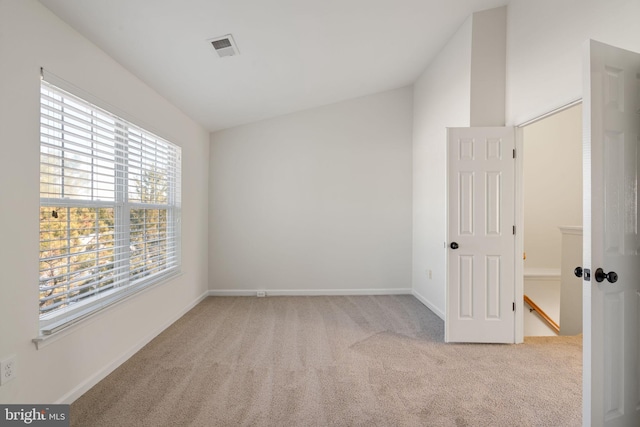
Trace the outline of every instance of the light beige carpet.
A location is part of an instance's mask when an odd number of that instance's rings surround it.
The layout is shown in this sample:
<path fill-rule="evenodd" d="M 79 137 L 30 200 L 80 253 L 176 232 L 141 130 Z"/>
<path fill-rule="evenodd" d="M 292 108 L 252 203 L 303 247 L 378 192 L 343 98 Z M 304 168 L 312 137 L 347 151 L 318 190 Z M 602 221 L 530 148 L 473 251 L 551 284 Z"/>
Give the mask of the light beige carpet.
<path fill-rule="evenodd" d="M 71 425 L 76 426 L 481 426 L 581 426 L 582 338 L 578 337 L 529 338 L 521 345 L 459 345 L 443 343 L 443 322 L 412 296 L 348 296 L 342 297 L 212 297 L 206 299 L 71 405 Z"/>

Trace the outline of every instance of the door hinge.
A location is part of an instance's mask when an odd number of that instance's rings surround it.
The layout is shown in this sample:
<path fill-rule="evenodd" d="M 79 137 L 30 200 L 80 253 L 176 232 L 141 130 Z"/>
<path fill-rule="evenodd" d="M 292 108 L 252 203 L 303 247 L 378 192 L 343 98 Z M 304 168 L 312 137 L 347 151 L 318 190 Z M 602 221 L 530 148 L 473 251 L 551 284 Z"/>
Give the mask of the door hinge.
<path fill-rule="evenodd" d="M 516 149 L 513 149 L 513 157 L 515 160 L 516 156 Z"/>
<path fill-rule="evenodd" d="M 513 310 L 515 313 L 516 307 L 515 302 L 512 303 Z"/>
<path fill-rule="evenodd" d="M 513 235 L 517 234 L 516 233 L 516 227 L 517 226 L 513 225 L 512 230 Z"/>

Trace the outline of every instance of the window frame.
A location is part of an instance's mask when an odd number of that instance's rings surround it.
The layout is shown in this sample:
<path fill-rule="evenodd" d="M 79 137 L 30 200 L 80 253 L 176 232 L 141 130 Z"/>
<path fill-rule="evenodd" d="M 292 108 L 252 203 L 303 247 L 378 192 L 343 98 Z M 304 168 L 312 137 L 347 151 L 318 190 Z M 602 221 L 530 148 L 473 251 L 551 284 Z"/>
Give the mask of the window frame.
<path fill-rule="evenodd" d="M 43 207 L 55 206 L 69 210 L 76 208 L 92 208 L 96 210 L 96 228 L 99 223 L 99 209 L 106 208 L 113 209 L 113 280 L 115 284 L 104 290 L 100 289 L 102 281 L 95 282 L 95 288 L 90 296 L 84 297 L 80 294 L 70 298 L 73 288 L 72 272 L 67 273 L 67 290 L 59 293 L 65 302 L 62 306 L 43 313 L 39 309 L 39 338 L 50 336 L 106 308 L 153 286 L 163 283 L 181 274 L 182 263 L 181 254 L 181 194 L 182 154 L 179 146 L 136 124 L 102 102 L 96 103 L 93 97 L 87 96 L 54 78 L 43 78 L 40 87 L 40 152 L 41 159 L 40 182 L 40 253 L 42 254 Z M 103 146 L 113 143 L 113 199 L 107 201 L 94 198 L 92 189 L 90 199 L 64 197 L 64 166 L 60 166 L 61 197 L 43 197 L 43 172 L 42 165 L 43 145 L 49 137 L 44 133 L 45 107 L 43 96 L 44 91 L 61 94 L 97 114 L 103 114 L 113 117 L 113 140 L 102 141 Z M 141 209 L 156 210 L 160 219 L 160 211 L 166 211 L 166 217 L 162 224 L 158 218 L 156 225 L 165 235 L 164 239 L 157 238 L 158 248 L 151 258 L 146 252 L 141 259 L 156 258 L 150 265 L 157 271 L 135 278 L 131 271 L 132 236 L 131 211 Z M 139 158 L 132 155 L 135 148 L 142 152 L 150 147 L 157 151 L 165 148 L 167 153 L 164 165 L 172 172 L 158 173 L 167 183 L 165 201 L 151 200 L 130 200 L 131 184 L 129 174 L 135 175 L 132 171 L 137 169 L 139 180 L 150 170 L 145 168 L 150 165 L 154 170 L 158 163 L 152 163 L 141 154 L 139 164 L 134 167 L 130 162 Z M 142 232 L 144 247 L 147 252 L 148 233 L 146 221 Z M 61 134 L 60 158 L 65 159 L 64 132 Z M 89 185 L 93 189 L 96 184 L 92 171 Z M 95 231 L 95 240 L 105 237 L 99 231 Z M 88 158 L 96 158 L 92 144 Z M 38 301 L 40 306 L 42 299 L 42 292 L 40 284 Z M 71 242 L 66 248 L 71 259 Z M 40 255 L 40 263 L 49 259 Z M 39 284 L 43 283 L 41 266 Z M 61 289 L 65 285 L 61 284 L 52 289 Z M 135 133 L 139 141 L 129 135 Z M 59 121 L 64 122 L 64 111 Z M 143 272 L 147 273 L 147 268 L 143 267 Z M 91 127 L 92 136 L 95 130 Z"/>

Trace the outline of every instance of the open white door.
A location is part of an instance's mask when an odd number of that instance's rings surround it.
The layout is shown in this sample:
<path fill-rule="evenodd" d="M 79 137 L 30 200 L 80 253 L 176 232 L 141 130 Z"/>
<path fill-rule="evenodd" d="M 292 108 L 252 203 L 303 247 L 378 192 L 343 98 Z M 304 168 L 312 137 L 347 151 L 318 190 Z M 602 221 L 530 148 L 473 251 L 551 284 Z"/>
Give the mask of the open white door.
<path fill-rule="evenodd" d="M 583 422 L 585 426 L 640 426 L 640 365 L 638 350 L 640 331 L 640 246 L 638 214 L 638 187 L 640 156 L 640 54 L 619 49 L 590 40 L 587 47 L 584 82 L 584 172 L 583 311 L 584 325 Z"/>
<path fill-rule="evenodd" d="M 498 127 L 494 128 L 449 128 L 448 133 L 448 255 L 447 305 L 445 328 L 445 341 L 454 342 L 515 343 L 515 337 L 515 251 L 515 132 L 513 128 Z"/>

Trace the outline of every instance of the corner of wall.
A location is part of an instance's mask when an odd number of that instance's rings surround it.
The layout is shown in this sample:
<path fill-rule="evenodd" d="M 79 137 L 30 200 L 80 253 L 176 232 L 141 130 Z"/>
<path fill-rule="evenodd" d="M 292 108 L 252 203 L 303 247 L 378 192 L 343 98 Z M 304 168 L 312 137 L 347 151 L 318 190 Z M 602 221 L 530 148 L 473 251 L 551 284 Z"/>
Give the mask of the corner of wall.
<path fill-rule="evenodd" d="M 21 208 L 6 211 L 0 224 L 0 233 L 7 244 L 0 252 L 0 262 L 4 276 L 0 288 L 0 359 L 14 354 L 20 371 L 16 379 L 0 389 L 0 403 L 49 403 L 57 401 L 96 377 L 96 372 L 106 372 L 139 345 L 154 336 L 202 297 L 206 292 L 208 246 L 205 235 L 207 226 L 207 187 L 208 151 L 206 130 L 56 16 L 37 0 L 0 1 L 0 49 L 4 58 L 0 63 L 0 87 L 2 94 L 0 121 L 0 140 L 12 159 L 0 171 L 0 181 L 16 183 L 1 187 L 3 203 Z M 33 143 L 39 139 L 40 65 L 79 88 L 139 118 L 141 124 L 162 135 L 174 136 L 183 149 L 182 194 L 182 275 L 133 297 L 94 316 L 66 335 L 38 350 L 31 342 L 38 332 L 38 277 L 39 145 Z M 51 369 L 51 360 L 56 360 L 55 369 Z"/>
<path fill-rule="evenodd" d="M 470 16 L 433 60 L 413 85 L 413 225 L 412 278 L 413 293 L 435 313 L 444 318 L 446 299 L 446 252 L 443 245 L 447 237 L 447 197 L 446 193 L 447 171 L 447 156 L 446 149 L 447 127 L 464 127 L 470 124 L 472 21 Z"/>
<path fill-rule="evenodd" d="M 479 12 L 472 14 L 472 35 L 470 87 L 471 95 L 470 122 L 471 126 L 504 126 L 505 122 L 506 88 L 506 45 L 507 23 L 507 6 L 500 7 Z"/>

